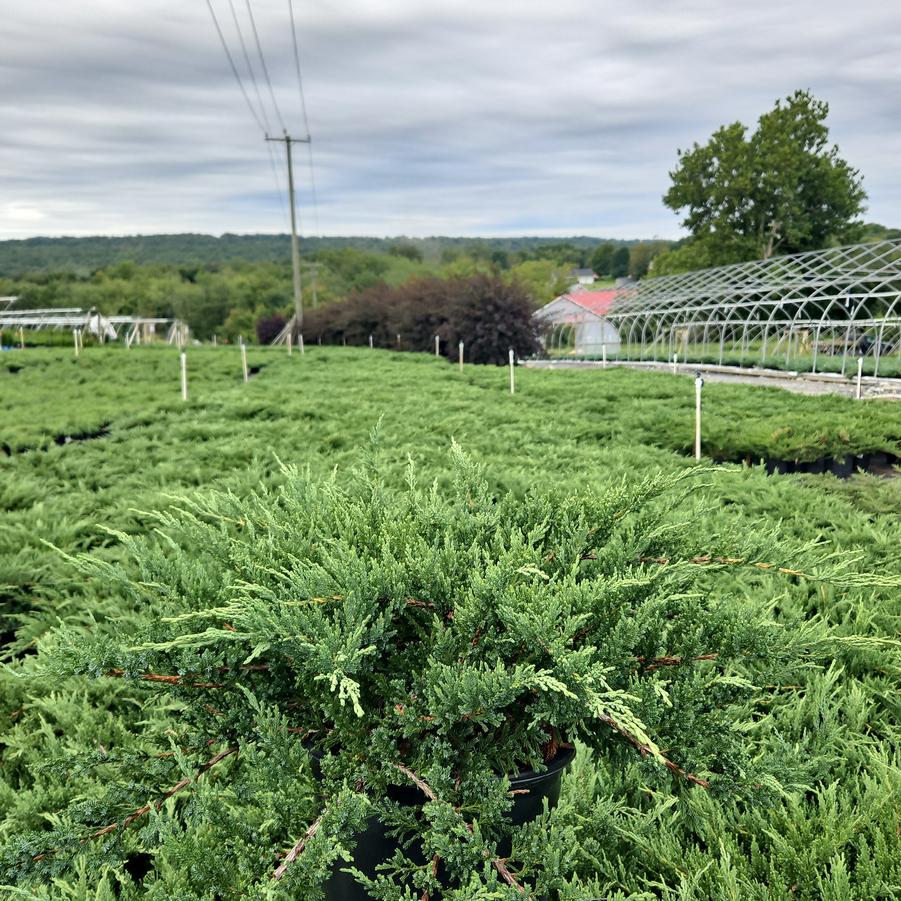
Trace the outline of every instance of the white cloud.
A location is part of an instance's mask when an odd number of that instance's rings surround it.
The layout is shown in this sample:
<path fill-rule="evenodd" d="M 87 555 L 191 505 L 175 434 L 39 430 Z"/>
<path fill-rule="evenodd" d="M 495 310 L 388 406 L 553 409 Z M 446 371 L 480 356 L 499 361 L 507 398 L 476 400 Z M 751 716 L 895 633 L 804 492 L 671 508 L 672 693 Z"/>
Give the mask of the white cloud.
<path fill-rule="evenodd" d="M 832 134 L 851 163 L 862 170 L 870 195 L 870 219 L 901 225 L 901 199 L 896 162 L 901 152 L 901 7 L 872 0 L 849 5 L 832 0 L 759 0 L 751 5 L 719 0 L 646 0 L 631 4 L 584 0 L 432 0 L 427 5 L 410 0 L 296 1 L 316 164 L 320 233 L 394 234 L 588 233 L 624 237 L 678 234 L 677 218 L 660 203 L 677 148 L 705 138 L 719 124 L 737 119 L 750 123 L 778 97 L 804 86 L 830 101 Z M 196 231 L 282 231 L 286 221 L 265 145 L 240 96 L 203 2 L 83 0 L 77 4 L 32 0 L 7 14 L 0 37 L 0 235 Z M 285 0 L 252 0 L 279 103 L 291 131 L 302 132 Z M 303 219 L 311 229 L 309 180 L 303 148 L 297 148 Z M 238 63 L 243 65 L 227 0 L 213 0 Z M 253 45 L 243 0 L 235 0 L 250 51 Z"/>

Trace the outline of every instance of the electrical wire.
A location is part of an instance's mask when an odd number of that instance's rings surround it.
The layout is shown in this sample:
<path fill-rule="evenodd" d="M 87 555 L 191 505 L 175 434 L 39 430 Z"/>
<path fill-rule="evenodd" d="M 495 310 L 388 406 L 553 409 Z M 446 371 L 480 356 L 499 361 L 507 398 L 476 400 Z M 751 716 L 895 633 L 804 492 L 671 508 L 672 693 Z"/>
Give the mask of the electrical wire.
<path fill-rule="evenodd" d="M 311 133 L 307 111 L 300 58 L 300 51 L 293 0 L 288 0 L 296 74 L 301 105 L 301 109 L 307 140 L 308 159 L 310 176 L 311 198 L 313 209 L 314 232 L 319 234 L 318 202 L 312 144 Z"/>
<path fill-rule="evenodd" d="M 256 25 L 252 7 L 251 0 L 245 0 L 253 34 L 259 57 L 262 71 L 267 84 L 270 97 L 278 120 L 283 132 L 287 133 L 287 130 L 277 102 L 269 74 Z"/>
<path fill-rule="evenodd" d="M 240 89 L 249 110 L 252 116 L 261 130 L 265 132 L 265 126 L 252 104 L 241 77 L 230 52 L 224 35 L 212 4 L 211 0 L 206 0 L 207 5 L 224 51 L 232 71 Z"/>
<path fill-rule="evenodd" d="M 304 126 L 308 139 L 310 136 L 310 131 L 304 91 L 300 60 L 300 55 L 295 16 L 294 11 L 293 0 L 288 0 L 295 65 L 299 91 Z"/>
<path fill-rule="evenodd" d="M 267 135 L 270 133 L 270 126 L 254 70 L 238 18 L 235 6 L 234 0 L 228 0 L 230 10 L 244 59 L 259 106 L 265 126 L 265 131 Z"/>

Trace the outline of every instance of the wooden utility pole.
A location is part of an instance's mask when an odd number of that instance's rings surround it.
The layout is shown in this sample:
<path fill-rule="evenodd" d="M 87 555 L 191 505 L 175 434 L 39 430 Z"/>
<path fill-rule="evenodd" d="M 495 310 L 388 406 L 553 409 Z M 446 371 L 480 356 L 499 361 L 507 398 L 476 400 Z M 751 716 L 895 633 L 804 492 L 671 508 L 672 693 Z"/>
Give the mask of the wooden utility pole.
<path fill-rule="evenodd" d="M 296 218 L 296 206 L 293 173 L 293 163 L 292 144 L 301 143 L 310 143 L 312 138 L 294 139 L 285 131 L 282 138 L 273 138 L 266 135 L 266 141 L 284 143 L 286 148 L 291 232 L 291 248 L 295 313 L 294 314 L 294 328 L 298 335 L 302 332 L 303 320 L 303 303 L 298 240 Z"/>

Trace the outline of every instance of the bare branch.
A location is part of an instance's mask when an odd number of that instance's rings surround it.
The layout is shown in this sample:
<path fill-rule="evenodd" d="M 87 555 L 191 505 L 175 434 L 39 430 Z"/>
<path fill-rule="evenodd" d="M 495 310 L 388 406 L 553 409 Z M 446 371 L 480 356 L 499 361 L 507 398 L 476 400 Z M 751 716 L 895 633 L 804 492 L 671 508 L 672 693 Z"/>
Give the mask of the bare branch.
<path fill-rule="evenodd" d="M 286 855 L 282 862 L 272 874 L 271 879 L 280 880 L 284 875 L 288 868 L 297 858 L 302 852 L 307 842 L 316 835 L 321 825 L 325 811 L 311 825 L 306 832 L 295 844 Z"/>

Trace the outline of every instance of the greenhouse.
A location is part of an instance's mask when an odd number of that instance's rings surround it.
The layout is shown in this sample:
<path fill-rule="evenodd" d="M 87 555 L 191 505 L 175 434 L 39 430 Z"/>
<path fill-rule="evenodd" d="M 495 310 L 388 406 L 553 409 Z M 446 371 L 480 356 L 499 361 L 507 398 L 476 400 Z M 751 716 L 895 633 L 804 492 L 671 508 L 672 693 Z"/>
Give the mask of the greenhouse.
<path fill-rule="evenodd" d="M 539 322 L 544 333 L 545 347 L 551 352 L 569 349 L 579 355 L 600 355 L 605 352 L 616 354 L 620 349 L 620 337 L 616 328 L 606 317 L 616 294 L 615 290 L 590 291 L 576 285 L 568 292 L 556 298 L 535 313 L 535 319 Z"/>
<path fill-rule="evenodd" d="M 615 330 L 615 337 L 601 352 L 617 359 L 632 361 L 671 361 L 676 354 L 681 362 L 765 367 L 810 372 L 850 373 L 857 370 L 857 357 L 863 358 L 863 372 L 871 376 L 901 376 L 901 240 L 840 247 L 643 280 L 617 289 L 603 317 Z M 556 322 L 552 322 L 545 339 L 549 352 L 554 352 Z M 556 300 L 535 315 L 546 322 Z"/>
<path fill-rule="evenodd" d="M 0 336 L 4 331 L 22 336 L 25 331 L 34 332 L 47 330 L 73 332 L 82 335 L 92 335 L 101 342 L 112 341 L 123 335 L 126 345 L 150 343 L 159 339 L 164 332 L 167 343 L 184 343 L 187 339 L 187 326 L 178 319 L 124 315 L 105 316 L 95 309 L 85 310 L 77 307 L 37 308 L 14 309 L 15 302 L 20 298 L 7 296 L 0 299 Z"/>

